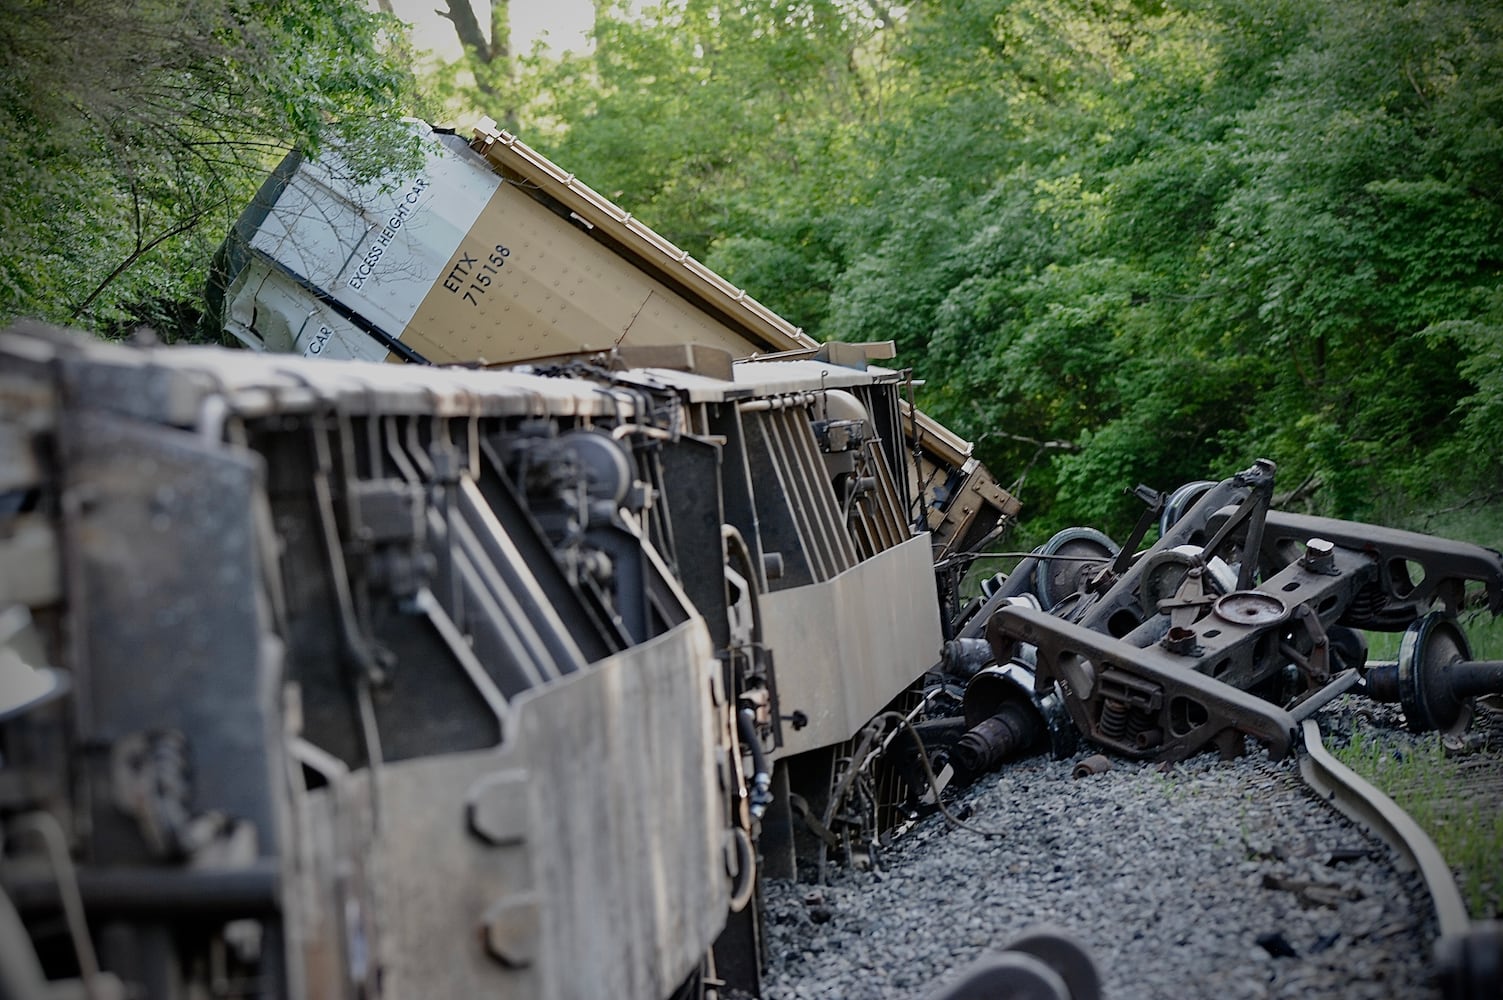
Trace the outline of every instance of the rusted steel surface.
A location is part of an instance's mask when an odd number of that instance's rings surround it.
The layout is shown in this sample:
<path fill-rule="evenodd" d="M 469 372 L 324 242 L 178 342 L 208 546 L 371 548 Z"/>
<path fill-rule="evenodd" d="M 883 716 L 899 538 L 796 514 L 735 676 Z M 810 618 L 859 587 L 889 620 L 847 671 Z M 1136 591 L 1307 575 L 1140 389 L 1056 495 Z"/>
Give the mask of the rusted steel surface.
<path fill-rule="evenodd" d="M 1034 605 L 994 598 L 987 608 L 985 634 L 999 663 L 1013 660 L 1026 647 L 1039 692 L 1058 691 L 1076 727 L 1091 741 L 1122 755 L 1170 761 L 1183 758 L 1213 744 L 1233 753 L 1241 735 L 1253 736 L 1278 757 L 1291 748 L 1296 720 L 1357 682 L 1355 671 L 1365 666 L 1365 645 L 1358 628 L 1402 629 L 1413 625 L 1433 603 L 1454 614 L 1473 590 L 1495 608 L 1503 585 L 1503 555 L 1484 547 L 1371 526 L 1284 515 L 1269 509 L 1274 479 L 1273 463 L 1262 461 L 1225 481 L 1198 489 L 1199 500 L 1164 527 L 1159 540 L 1131 557 L 1126 547 L 1068 595 Z M 1463 639 L 1451 624 L 1435 624 L 1426 631 L 1431 657 L 1411 655 L 1401 684 L 1418 724 L 1440 728 L 1454 723 L 1466 698 L 1503 686 L 1503 673 L 1489 664 L 1461 664 Z M 1161 515 L 1166 506 L 1163 496 L 1143 487 L 1149 514 Z"/>

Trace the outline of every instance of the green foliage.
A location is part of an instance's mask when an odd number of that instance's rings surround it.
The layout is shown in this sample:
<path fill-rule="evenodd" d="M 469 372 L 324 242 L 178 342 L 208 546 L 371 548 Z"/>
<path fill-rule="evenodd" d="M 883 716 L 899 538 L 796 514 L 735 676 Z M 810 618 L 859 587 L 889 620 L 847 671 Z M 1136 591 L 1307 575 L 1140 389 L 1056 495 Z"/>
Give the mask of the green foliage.
<path fill-rule="evenodd" d="M 1472 391 L 1459 401 L 1464 433 L 1461 450 L 1469 460 L 1483 466 L 1503 455 L 1503 288 L 1477 289 L 1478 304 L 1468 312 L 1475 318 L 1439 321 L 1424 329 L 1421 334 L 1445 353 L 1460 356 L 1459 374 L 1470 383 Z"/>
<path fill-rule="evenodd" d="M 1121 535 L 1137 514 L 1121 491 L 1141 481 L 1167 490 L 1188 479 L 1225 476 L 1264 456 L 1279 463 L 1282 488 L 1319 513 L 1376 518 L 1436 491 L 1503 490 L 1503 340 L 1503 8 L 1476 0 L 1191 0 L 929 0 L 894 12 L 868 0 L 674 0 L 636 16 L 623 6 L 601 8 L 593 54 L 530 61 L 517 86 L 527 139 L 820 338 L 896 341 L 901 361 L 927 382 L 920 402 L 967 437 L 1004 481 L 1015 477 L 1031 516 L 1054 526 L 1089 521 Z"/>
<path fill-rule="evenodd" d="M 1370 730 L 1357 725 L 1347 746 L 1335 752 L 1337 759 L 1389 796 L 1428 833 L 1450 866 L 1459 873 L 1458 885 L 1474 919 L 1493 919 L 1503 913 L 1503 812 L 1477 807 L 1476 791 L 1462 780 L 1457 765 L 1446 758 L 1438 733 L 1419 738 L 1417 747 L 1380 729 Z"/>
<path fill-rule="evenodd" d="M 1373 517 L 1442 477 L 1453 488 L 1498 488 L 1503 345 L 1503 11 L 1471 0 L 1416 0 L 1403 4 L 1207 0 L 1180 6 L 1122 0 L 979 0 L 911 5 L 900 19 L 857 3 L 727 5 L 687 0 L 638 18 L 603 17 L 594 59 L 576 57 L 536 92 L 558 130 L 554 154 L 698 253 L 821 337 L 891 341 L 927 385 L 921 402 L 969 437 L 996 472 L 1022 478 L 1033 517 L 1125 530 L 1137 512 L 1120 491 L 1140 481 L 1168 489 L 1187 479 L 1225 476 L 1262 455 L 1280 463 L 1282 482 L 1322 513 Z"/>
<path fill-rule="evenodd" d="M 880 98 L 880 87 L 860 64 L 860 52 L 875 29 L 852 5 L 826 0 L 768 0 L 734 5 L 690 0 L 649 8 L 637 17 L 618 7 L 600 10 L 594 31 L 595 53 L 528 62 L 522 85 L 539 96 L 527 109 L 541 127 L 527 139 L 698 257 L 705 257 L 721 242 L 726 261 L 744 252 L 732 240 L 763 240 L 784 245 L 813 237 L 822 254 L 830 244 L 820 236 L 831 213 L 846 210 L 850 192 L 831 185 L 831 174 L 850 163 L 844 125 L 864 119 Z M 794 256 L 809 259 L 795 244 Z"/>
<path fill-rule="evenodd" d="M 1503 76 L 1503 7 L 1480 0 L 1189 0 L 931 0 L 891 9 L 874 0 L 669 0 L 641 11 L 622 1 L 598 4 L 591 53 L 512 53 L 501 2 L 488 38 L 449 3 L 467 55 L 424 99 L 515 123 L 526 140 L 818 338 L 892 340 L 924 386 L 920 402 L 966 437 L 1004 482 L 1016 479 L 1031 518 L 1050 527 L 1089 522 L 1121 535 L 1137 514 L 1122 489 L 1225 476 L 1264 456 L 1279 463 L 1281 488 L 1318 513 L 1383 518 L 1425 497 L 1503 492 Z M 216 238 L 280 150 L 335 141 L 388 150 L 368 134 L 413 100 L 400 52 L 381 40 L 387 22 L 340 2 L 295 6 L 283 0 L 154 0 L 122 10 L 90 0 L 56 11 L 33 0 L 0 0 L 0 40 L 19 56 L 0 70 L 0 164 L 15 180 L 0 197 L 0 309 L 123 329 L 145 317 L 173 326 Z"/>
<path fill-rule="evenodd" d="M 411 90 L 399 41 L 385 34 L 394 23 L 350 2 L 291 3 L 286 0 L 154 0 L 122 6 L 90 0 L 60 6 L 31 0 L 0 0 L 0 40 L 8 54 L 0 79 L 0 166 L 9 180 L 0 194 L 0 320 L 26 315 L 118 333 L 150 321 L 171 339 L 190 329 L 212 251 L 271 167 L 292 147 L 315 153 L 326 143 L 340 143 L 355 174 L 370 178 L 416 148 L 396 119 Z"/>
<path fill-rule="evenodd" d="M 1276 355 L 1276 377 L 1249 445 L 1272 450 L 1289 474 L 1321 480 L 1323 509 L 1345 516 L 1370 514 L 1373 497 L 1392 484 L 1412 487 L 1450 470 L 1424 456 L 1446 456 L 1463 428 L 1454 407 L 1482 371 L 1473 354 L 1482 290 L 1499 287 L 1500 188 L 1492 186 L 1498 163 L 1475 158 L 1479 144 L 1498 152 L 1495 103 L 1486 112 L 1455 91 L 1460 83 L 1500 64 L 1503 17 L 1492 6 L 1414 3 L 1396 11 L 1367 3 L 1319 22 L 1310 41 L 1282 59 L 1261 99 L 1241 116 L 1229 143 L 1239 180 L 1220 205 L 1206 261 L 1228 290 L 1221 315 Z M 1478 465 L 1481 473 L 1496 473 L 1496 460 Z"/>

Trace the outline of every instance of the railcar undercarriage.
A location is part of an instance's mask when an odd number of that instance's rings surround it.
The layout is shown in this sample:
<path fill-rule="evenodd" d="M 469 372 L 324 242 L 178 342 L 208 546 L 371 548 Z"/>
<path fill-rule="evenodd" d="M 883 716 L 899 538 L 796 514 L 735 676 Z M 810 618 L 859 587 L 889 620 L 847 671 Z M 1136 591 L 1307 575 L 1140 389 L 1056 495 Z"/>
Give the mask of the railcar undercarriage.
<path fill-rule="evenodd" d="M 1097 746 L 1122 756 L 1173 762 L 1212 746 L 1239 753 L 1244 735 L 1258 739 L 1275 758 L 1290 751 L 1299 723 L 1342 692 L 1356 689 L 1382 701 L 1401 701 L 1415 729 L 1447 729 L 1466 723 L 1468 697 L 1503 690 L 1503 676 L 1496 664 L 1472 662 L 1464 633 L 1453 619 L 1465 607 L 1503 611 L 1503 556 L 1494 550 L 1405 531 L 1271 510 L 1274 463 L 1262 460 L 1221 483 L 1194 483 L 1194 503 L 1139 487 L 1149 504 L 1132 544 L 1121 547 L 1090 529 L 1068 529 L 1029 556 L 970 613 L 946 663 L 950 679 L 964 682 L 969 745 L 961 763 L 1003 759 L 1025 735 L 991 720 L 1014 705 L 1032 705 L 1042 721 L 1036 732 L 1058 731 L 1062 709 L 1078 733 Z M 1399 662 L 1369 665 L 1366 631 L 1405 632 Z M 1136 548 L 1152 519 L 1159 519 L 1159 538 L 1143 549 Z"/>

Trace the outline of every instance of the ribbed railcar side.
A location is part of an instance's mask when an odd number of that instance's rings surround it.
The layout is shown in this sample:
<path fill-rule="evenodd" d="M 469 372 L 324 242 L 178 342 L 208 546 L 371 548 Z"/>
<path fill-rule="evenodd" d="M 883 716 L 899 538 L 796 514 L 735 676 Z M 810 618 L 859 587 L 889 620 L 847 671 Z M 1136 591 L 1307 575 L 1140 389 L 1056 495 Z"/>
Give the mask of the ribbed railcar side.
<path fill-rule="evenodd" d="M 169 998 L 228 976 L 267 996 L 422 995 L 585 998 L 600 994 L 660 1000 L 696 977 L 715 942 L 721 973 L 756 987 L 755 844 L 763 820 L 784 830 L 771 863 L 790 867 L 790 792 L 821 793 L 829 754 L 937 660 L 941 636 L 929 536 L 906 524 L 881 431 L 898 408 L 899 373 L 806 360 L 614 371 L 578 362 L 542 370 L 494 370 L 326 361 L 213 349 L 125 348 L 33 328 L 0 335 L 8 400 L 28 400 L 27 420 L 7 419 L 8 480 L 0 559 L 25 571 L 6 597 L 28 620 L 3 646 L 17 678 L 67 681 L 63 696 L 17 702 L 0 724 L 0 805 L 7 816 L 47 816 L 70 849 L 59 871 L 26 836 L 7 836 L 0 871 L 53 980 L 88 974 L 49 919 L 79 885 L 83 943 L 95 944 L 108 979 Z"/>

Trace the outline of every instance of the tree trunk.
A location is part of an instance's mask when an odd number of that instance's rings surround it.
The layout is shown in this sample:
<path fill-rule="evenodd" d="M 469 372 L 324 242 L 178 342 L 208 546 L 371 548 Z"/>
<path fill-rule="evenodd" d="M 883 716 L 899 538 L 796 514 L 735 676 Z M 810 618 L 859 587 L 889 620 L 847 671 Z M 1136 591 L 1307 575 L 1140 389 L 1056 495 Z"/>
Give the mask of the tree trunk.
<path fill-rule="evenodd" d="M 499 121 L 504 128 L 514 133 L 518 130 L 518 111 L 514 102 L 515 91 L 511 60 L 510 0 L 491 0 L 491 49 L 489 62 L 495 74 L 491 80 L 492 89 L 487 90 L 487 94 L 498 98 Z M 504 94 L 498 92 L 504 82 Z"/>
<path fill-rule="evenodd" d="M 486 38 L 471 6 L 469 0 L 447 0 L 447 11 L 434 11 L 440 16 L 450 21 L 454 26 L 459 39 L 468 57 L 483 63 L 489 63 L 491 59 L 491 43 Z M 492 19 L 494 24 L 494 4 Z"/>
<path fill-rule="evenodd" d="M 446 0 L 447 10 L 435 10 L 437 14 L 451 22 L 464 49 L 466 61 L 474 77 L 477 89 L 489 106 L 485 109 L 506 129 L 514 132 L 517 128 L 517 113 L 511 68 L 509 0 L 490 0 L 490 36 L 488 40 L 468 0 Z"/>

